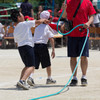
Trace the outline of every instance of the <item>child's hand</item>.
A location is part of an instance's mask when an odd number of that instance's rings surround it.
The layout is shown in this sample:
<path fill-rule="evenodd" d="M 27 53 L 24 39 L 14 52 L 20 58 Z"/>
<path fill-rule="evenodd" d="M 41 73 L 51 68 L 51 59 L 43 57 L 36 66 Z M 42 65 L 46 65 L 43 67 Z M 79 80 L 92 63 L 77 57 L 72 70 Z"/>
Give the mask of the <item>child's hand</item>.
<path fill-rule="evenodd" d="M 45 24 L 49 24 L 50 22 L 50 21 L 45 19 L 44 22 Z"/>
<path fill-rule="evenodd" d="M 37 26 L 43 23 L 48 24 L 49 22 L 49 20 L 45 19 L 39 19 L 41 20 L 36 20 L 35 22 L 35 26 Z"/>
<path fill-rule="evenodd" d="M 49 20 L 45 19 L 40 19 L 41 22 L 47 24 L 49 24 Z"/>
<path fill-rule="evenodd" d="M 51 54 L 52 60 L 55 56 L 55 52 L 53 50 Z"/>

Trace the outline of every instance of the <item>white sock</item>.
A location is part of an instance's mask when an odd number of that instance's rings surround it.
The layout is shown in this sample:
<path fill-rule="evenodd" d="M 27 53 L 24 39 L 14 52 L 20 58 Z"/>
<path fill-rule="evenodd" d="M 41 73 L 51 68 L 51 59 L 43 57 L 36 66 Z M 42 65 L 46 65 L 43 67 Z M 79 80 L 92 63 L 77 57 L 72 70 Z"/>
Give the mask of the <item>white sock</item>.
<path fill-rule="evenodd" d="M 73 79 L 77 80 L 77 77 L 75 76 L 73 76 Z"/>
<path fill-rule="evenodd" d="M 51 76 L 48 76 L 48 79 L 52 79 Z"/>
<path fill-rule="evenodd" d="M 85 79 L 86 79 L 86 75 L 82 75 L 82 78 Z"/>
<path fill-rule="evenodd" d="M 34 73 L 31 73 L 29 77 L 33 78 Z"/>

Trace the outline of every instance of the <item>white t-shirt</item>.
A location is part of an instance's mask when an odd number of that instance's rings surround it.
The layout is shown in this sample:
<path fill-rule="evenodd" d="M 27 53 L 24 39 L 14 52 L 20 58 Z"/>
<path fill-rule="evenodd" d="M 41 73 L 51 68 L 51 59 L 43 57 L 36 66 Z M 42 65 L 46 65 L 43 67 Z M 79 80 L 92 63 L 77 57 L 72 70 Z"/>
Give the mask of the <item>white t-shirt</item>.
<path fill-rule="evenodd" d="M 31 27 L 35 27 L 35 20 L 33 21 L 27 21 L 21 22 L 17 24 L 14 30 L 14 39 L 15 41 L 18 45 L 18 47 L 26 45 L 28 45 L 32 47 L 34 46 L 34 43 L 31 30 Z"/>
<path fill-rule="evenodd" d="M 50 30 L 48 25 L 46 24 L 41 24 L 35 28 L 34 37 L 34 43 L 42 43 L 47 44 L 47 43 L 49 39 L 50 38 L 54 36 L 52 32 Z"/>
<path fill-rule="evenodd" d="M 0 22 L 0 33 L 3 33 L 4 31 L 3 26 Z"/>
<path fill-rule="evenodd" d="M 94 19 L 93 23 L 96 24 L 96 23 L 100 23 L 100 13 L 99 13 L 95 15 L 94 14 Z"/>

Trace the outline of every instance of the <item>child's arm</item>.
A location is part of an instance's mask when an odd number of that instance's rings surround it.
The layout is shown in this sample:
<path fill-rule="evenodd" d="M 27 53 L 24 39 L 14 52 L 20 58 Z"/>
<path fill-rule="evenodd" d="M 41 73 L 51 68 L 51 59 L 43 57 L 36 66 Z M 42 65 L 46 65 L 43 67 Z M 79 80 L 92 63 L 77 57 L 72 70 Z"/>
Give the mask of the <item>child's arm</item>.
<path fill-rule="evenodd" d="M 43 23 L 48 24 L 49 22 L 49 20 L 43 19 L 39 19 L 41 20 L 36 20 L 35 23 L 36 27 L 37 26 Z"/>
<path fill-rule="evenodd" d="M 48 24 L 49 22 L 49 21 L 45 19 L 42 19 L 38 20 L 34 20 L 28 21 L 24 24 L 28 24 L 27 25 L 29 28 L 38 26 L 39 25 L 43 23 Z"/>
<path fill-rule="evenodd" d="M 50 37 L 50 42 L 52 47 L 52 51 L 51 56 L 53 59 L 55 56 L 55 46 L 53 36 L 51 39 Z"/>

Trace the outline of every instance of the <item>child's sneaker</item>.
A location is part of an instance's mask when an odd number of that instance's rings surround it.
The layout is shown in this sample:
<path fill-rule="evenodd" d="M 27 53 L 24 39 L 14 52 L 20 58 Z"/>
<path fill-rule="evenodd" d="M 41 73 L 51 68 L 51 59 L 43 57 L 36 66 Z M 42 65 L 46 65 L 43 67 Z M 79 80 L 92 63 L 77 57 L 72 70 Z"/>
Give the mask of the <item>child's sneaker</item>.
<path fill-rule="evenodd" d="M 56 82 L 56 80 L 54 80 L 51 78 L 52 79 L 47 79 L 46 85 L 47 84 L 55 84 Z"/>
<path fill-rule="evenodd" d="M 16 86 L 17 89 L 22 89 L 22 87 L 20 87 L 17 83 Z"/>
<path fill-rule="evenodd" d="M 35 85 L 34 81 L 30 76 L 27 81 L 27 82 L 30 86 L 34 86 Z"/>
<path fill-rule="evenodd" d="M 29 90 L 29 86 L 25 84 L 27 83 L 26 82 L 21 80 L 18 82 L 17 83 L 17 87 L 23 88 L 25 90 Z"/>

